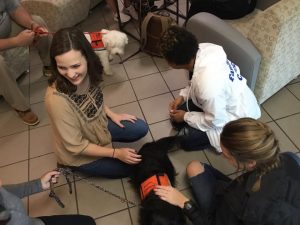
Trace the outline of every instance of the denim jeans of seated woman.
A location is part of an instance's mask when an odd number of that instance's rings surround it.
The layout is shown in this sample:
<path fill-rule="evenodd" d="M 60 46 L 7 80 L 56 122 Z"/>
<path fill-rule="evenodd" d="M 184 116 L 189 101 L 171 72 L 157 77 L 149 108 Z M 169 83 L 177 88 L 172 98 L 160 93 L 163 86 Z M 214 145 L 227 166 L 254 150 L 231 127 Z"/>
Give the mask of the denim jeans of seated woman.
<path fill-rule="evenodd" d="M 125 163 L 117 159 L 113 158 L 106 157 L 94 161 L 89 163 L 72 169 L 94 176 L 100 176 L 110 178 L 121 178 L 130 176 L 133 166 Z M 111 134 L 113 142 L 133 142 L 138 140 L 146 135 L 148 131 L 148 125 L 144 121 L 139 119 L 133 123 L 129 121 L 124 121 L 120 122 L 124 125 L 124 129 L 120 127 L 111 120 L 109 118 L 108 125 L 108 129 Z"/>
<path fill-rule="evenodd" d="M 232 180 L 221 172 L 210 165 L 204 164 L 204 172 L 190 178 L 189 177 L 189 182 L 193 192 L 195 199 L 200 210 L 207 214 L 214 212 L 218 205 L 218 200 L 217 195 L 224 192 L 224 188 L 228 187 L 229 184 Z M 295 153 L 291 152 L 285 152 L 281 155 L 286 155 L 295 161 L 296 166 L 300 166 L 300 160 L 299 156 Z M 290 170 L 295 171 L 295 166 L 289 163 L 289 165 L 285 165 L 286 171 Z"/>
<path fill-rule="evenodd" d="M 215 210 L 216 206 L 217 208 L 216 194 L 225 187 L 231 182 L 231 179 L 216 169 L 209 165 L 205 164 L 204 165 L 204 172 L 195 176 L 190 178 L 189 181 L 196 201 L 200 210 L 207 214 Z"/>
<path fill-rule="evenodd" d="M 211 147 L 208 137 L 206 133 L 198 129 L 196 129 L 190 126 L 185 122 L 178 123 L 173 121 L 171 121 L 172 125 L 174 129 L 178 130 L 178 136 L 182 136 L 181 147 L 183 149 L 187 151 L 190 151 L 203 150 L 207 148 Z M 193 100 L 188 100 L 188 103 L 187 103 L 185 102 L 178 107 L 178 110 L 182 110 L 187 112 L 190 111 L 202 112 L 202 109 L 198 108 L 192 101 Z"/>

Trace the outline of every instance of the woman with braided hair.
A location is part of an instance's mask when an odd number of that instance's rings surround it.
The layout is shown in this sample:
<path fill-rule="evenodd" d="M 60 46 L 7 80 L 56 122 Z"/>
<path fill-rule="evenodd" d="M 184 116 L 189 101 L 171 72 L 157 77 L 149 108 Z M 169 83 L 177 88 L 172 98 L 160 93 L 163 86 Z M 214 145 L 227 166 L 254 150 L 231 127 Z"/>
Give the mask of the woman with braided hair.
<path fill-rule="evenodd" d="M 242 118 L 226 124 L 221 134 L 221 145 L 224 158 L 239 171 L 243 171 L 242 175 L 232 180 L 214 168 L 196 161 L 191 161 L 187 167 L 187 173 L 197 204 L 194 203 L 174 188 L 165 186 L 158 186 L 155 190 L 156 194 L 163 200 L 180 207 L 184 210 L 185 214 L 190 218 L 194 225 L 207 225 L 205 224 L 218 225 L 225 224 L 232 225 L 245 224 L 243 225 L 257 224 L 296 225 L 300 224 L 300 196 L 299 192 L 300 184 L 300 160 L 295 153 L 288 152 L 280 154 L 279 144 L 272 130 L 265 124 L 257 120 L 249 118 Z"/>

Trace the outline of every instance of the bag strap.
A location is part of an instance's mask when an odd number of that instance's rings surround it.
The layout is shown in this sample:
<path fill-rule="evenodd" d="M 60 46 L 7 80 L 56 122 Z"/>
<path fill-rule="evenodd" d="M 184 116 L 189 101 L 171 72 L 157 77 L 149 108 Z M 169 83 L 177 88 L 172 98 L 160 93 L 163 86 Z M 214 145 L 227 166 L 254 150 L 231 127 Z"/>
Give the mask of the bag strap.
<path fill-rule="evenodd" d="M 162 31 L 165 32 L 168 28 L 170 24 L 170 17 L 163 16 L 159 16 L 161 17 Z"/>
<path fill-rule="evenodd" d="M 145 46 L 147 42 L 147 27 L 150 20 L 154 15 L 153 13 L 149 12 L 144 19 L 142 23 L 141 32 L 141 48 L 143 49 Z"/>

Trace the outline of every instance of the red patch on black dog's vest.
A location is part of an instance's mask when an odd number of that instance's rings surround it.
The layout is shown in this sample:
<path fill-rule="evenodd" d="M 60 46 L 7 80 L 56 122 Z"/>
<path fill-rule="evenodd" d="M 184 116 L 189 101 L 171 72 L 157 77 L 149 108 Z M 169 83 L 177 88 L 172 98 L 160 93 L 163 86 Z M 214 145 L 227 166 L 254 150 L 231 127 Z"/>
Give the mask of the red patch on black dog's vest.
<path fill-rule="evenodd" d="M 163 173 L 165 174 L 157 174 L 150 177 L 146 180 L 140 185 L 140 192 L 141 198 L 142 200 L 147 197 L 147 195 L 156 187 L 154 186 L 160 185 L 165 186 L 169 186 L 171 185 L 168 177 L 167 174 Z"/>

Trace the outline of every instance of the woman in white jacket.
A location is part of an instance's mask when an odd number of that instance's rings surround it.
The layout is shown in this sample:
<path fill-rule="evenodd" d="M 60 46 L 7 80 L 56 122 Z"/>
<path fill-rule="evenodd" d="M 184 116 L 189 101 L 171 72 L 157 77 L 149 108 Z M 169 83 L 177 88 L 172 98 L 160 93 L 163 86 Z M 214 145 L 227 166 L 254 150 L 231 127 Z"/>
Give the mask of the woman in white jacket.
<path fill-rule="evenodd" d="M 230 121 L 244 117 L 249 117 L 257 119 L 261 116 L 260 108 L 253 93 L 247 85 L 247 81 L 240 73 L 238 66 L 228 60 L 226 54 L 221 46 L 209 43 L 202 43 L 198 44 L 196 37 L 185 29 L 177 26 L 171 26 L 161 39 L 160 47 L 163 55 L 170 66 L 176 69 L 187 69 L 190 73 L 190 85 L 180 91 L 180 96 L 170 103 L 169 108 L 169 112 L 172 123 L 183 137 L 181 147 L 186 150 L 202 150 L 208 147 L 213 147 L 219 152 L 221 152 L 220 143 L 220 134 L 225 124 Z"/>

